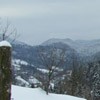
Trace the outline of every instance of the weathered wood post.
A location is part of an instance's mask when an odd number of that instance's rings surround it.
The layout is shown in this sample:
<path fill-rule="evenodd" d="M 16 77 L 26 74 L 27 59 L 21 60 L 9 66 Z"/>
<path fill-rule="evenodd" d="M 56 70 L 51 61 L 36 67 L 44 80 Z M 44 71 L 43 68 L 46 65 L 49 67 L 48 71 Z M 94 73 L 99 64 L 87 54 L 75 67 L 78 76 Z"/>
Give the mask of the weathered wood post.
<path fill-rule="evenodd" d="M 0 41 L 0 100 L 11 100 L 11 78 L 12 80 L 11 75 L 11 47 L 10 43 L 6 41 L 2 41 L 1 43 Z"/>

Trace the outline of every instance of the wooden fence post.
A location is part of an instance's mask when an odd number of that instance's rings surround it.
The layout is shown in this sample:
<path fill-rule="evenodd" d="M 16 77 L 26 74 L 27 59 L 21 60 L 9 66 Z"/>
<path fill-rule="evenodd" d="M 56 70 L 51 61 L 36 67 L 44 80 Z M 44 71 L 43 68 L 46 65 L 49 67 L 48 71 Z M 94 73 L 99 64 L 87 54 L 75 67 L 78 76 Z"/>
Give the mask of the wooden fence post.
<path fill-rule="evenodd" d="M 1 43 L 0 41 L 0 100 L 11 100 L 11 78 L 12 80 L 11 73 L 11 47 L 10 43 L 6 41 L 2 41 Z"/>

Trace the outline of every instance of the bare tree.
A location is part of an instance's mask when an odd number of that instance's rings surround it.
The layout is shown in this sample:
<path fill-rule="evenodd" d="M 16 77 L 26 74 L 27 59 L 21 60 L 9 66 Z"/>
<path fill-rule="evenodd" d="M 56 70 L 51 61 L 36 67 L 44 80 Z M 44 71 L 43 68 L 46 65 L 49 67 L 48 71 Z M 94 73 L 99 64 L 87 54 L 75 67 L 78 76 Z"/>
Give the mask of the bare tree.
<path fill-rule="evenodd" d="M 61 66 L 62 67 L 65 61 L 65 56 L 66 58 L 65 53 L 66 55 L 66 50 L 64 49 L 57 49 L 56 47 L 52 46 L 52 48 L 47 48 L 49 49 L 45 51 L 45 49 L 44 48 L 40 50 L 38 50 L 39 58 L 42 64 L 45 68 L 46 70 L 47 68 L 46 78 L 44 78 L 43 83 L 44 86 L 47 94 L 48 94 L 51 81 L 56 77 L 57 73 L 56 73 L 58 68 L 59 70 Z"/>
<path fill-rule="evenodd" d="M 11 25 L 9 21 L 8 22 L 8 18 L 7 20 L 3 22 L 1 18 L 0 23 L 0 40 L 7 40 L 11 38 L 13 38 L 12 41 L 13 42 L 18 36 L 16 28 L 15 28 L 12 26 Z M 5 22 L 5 23 L 4 24 L 4 22 Z"/>

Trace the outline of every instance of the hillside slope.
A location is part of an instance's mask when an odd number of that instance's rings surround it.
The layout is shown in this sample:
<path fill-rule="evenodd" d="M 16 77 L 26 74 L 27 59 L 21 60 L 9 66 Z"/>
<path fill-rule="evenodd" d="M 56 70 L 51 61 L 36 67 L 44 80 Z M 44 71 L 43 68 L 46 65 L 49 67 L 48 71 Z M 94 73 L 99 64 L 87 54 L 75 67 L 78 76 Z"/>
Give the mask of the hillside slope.
<path fill-rule="evenodd" d="M 65 95 L 51 94 L 51 93 L 48 95 L 46 95 L 45 91 L 41 90 L 43 89 L 37 88 L 32 88 L 34 89 L 22 87 L 12 85 L 12 100 L 35 100 L 33 99 L 38 100 L 86 100 L 84 99 L 83 99 L 71 96 Z"/>

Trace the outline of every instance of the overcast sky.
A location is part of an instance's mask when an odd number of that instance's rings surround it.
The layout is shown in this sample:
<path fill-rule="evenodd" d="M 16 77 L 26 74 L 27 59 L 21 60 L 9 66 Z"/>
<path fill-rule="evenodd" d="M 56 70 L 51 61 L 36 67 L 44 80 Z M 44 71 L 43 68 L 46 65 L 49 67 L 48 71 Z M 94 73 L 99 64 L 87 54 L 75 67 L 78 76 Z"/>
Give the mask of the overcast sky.
<path fill-rule="evenodd" d="M 17 28 L 18 34 L 20 34 L 19 40 L 20 40 L 27 43 L 32 45 L 36 45 L 41 43 L 51 38 L 70 38 L 74 40 L 79 39 L 86 39 L 84 40 L 91 39 L 100 39 L 100 0 L 1 0 L 3 1 L 0 0 L 0 17 L 3 18 L 8 18 L 13 26 Z"/>

